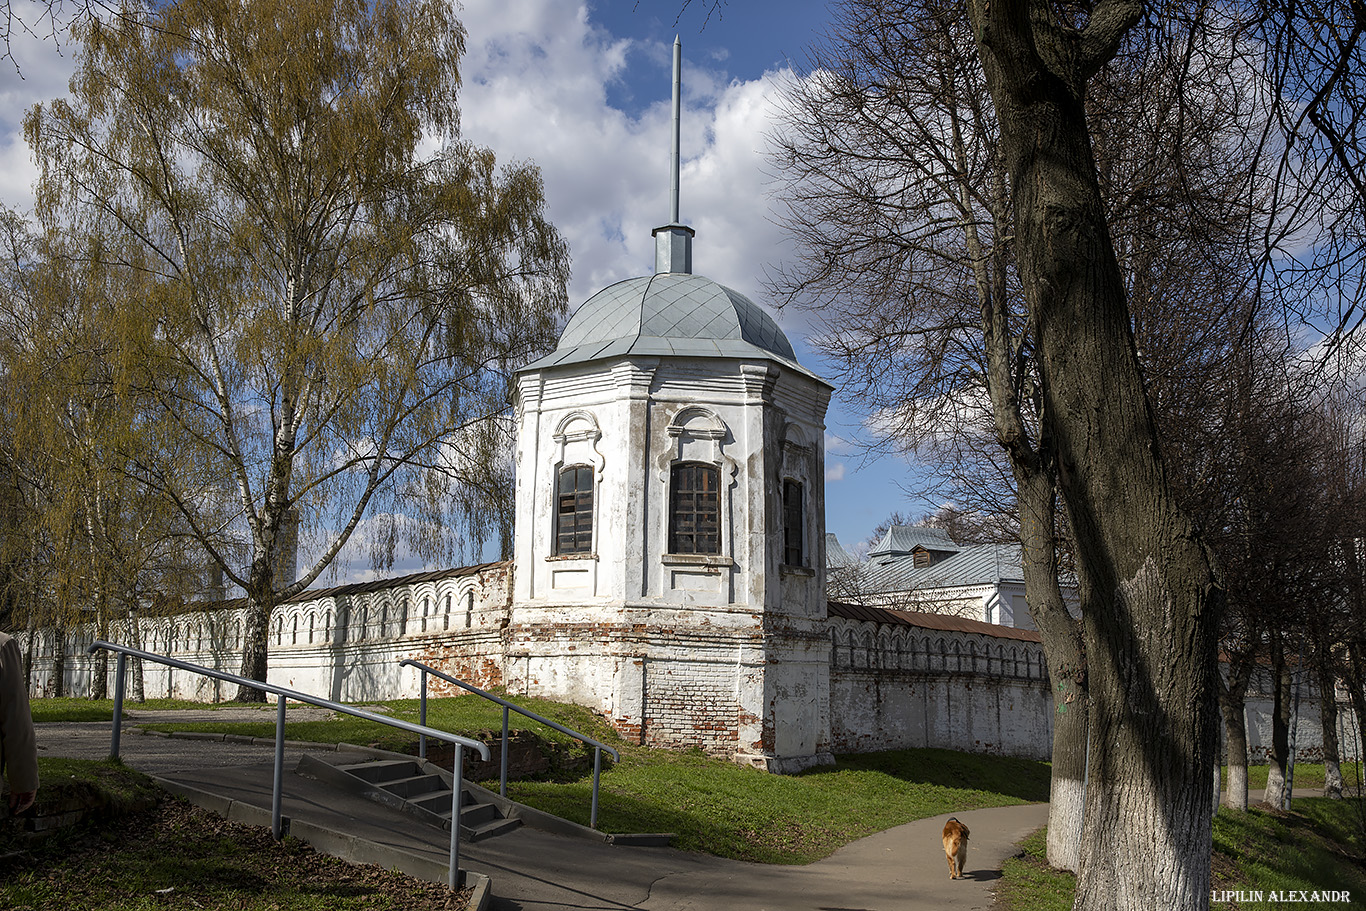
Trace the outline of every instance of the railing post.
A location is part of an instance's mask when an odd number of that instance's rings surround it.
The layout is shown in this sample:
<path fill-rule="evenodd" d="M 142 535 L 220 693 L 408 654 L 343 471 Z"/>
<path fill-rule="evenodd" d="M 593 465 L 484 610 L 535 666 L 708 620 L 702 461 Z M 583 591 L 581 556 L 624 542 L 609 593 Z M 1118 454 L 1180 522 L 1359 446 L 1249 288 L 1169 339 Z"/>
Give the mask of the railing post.
<path fill-rule="evenodd" d="M 282 775 L 284 760 L 284 730 L 286 710 L 285 696 L 281 693 L 277 698 L 277 724 L 275 748 L 275 763 L 273 773 L 272 816 L 272 832 L 274 840 L 279 841 L 283 838 L 282 825 Z"/>
<path fill-rule="evenodd" d="M 598 808 L 599 787 L 601 764 L 601 747 L 595 747 L 594 754 L 594 769 L 591 806 L 590 815 L 590 828 L 596 828 Z"/>
<path fill-rule="evenodd" d="M 503 706 L 502 717 L 501 768 L 500 777 L 500 796 L 506 798 L 507 794 L 509 747 L 509 710 L 507 706 Z"/>
<path fill-rule="evenodd" d="M 117 655 L 113 719 L 110 757 L 116 759 L 120 757 L 121 734 L 121 720 L 125 691 L 126 655 L 120 651 Z"/>
<path fill-rule="evenodd" d="M 420 724 L 425 727 L 427 724 L 427 683 L 428 675 L 426 669 L 422 667 L 421 673 L 420 708 Z M 419 734 L 419 758 L 425 760 L 427 755 L 425 735 Z"/>
<path fill-rule="evenodd" d="M 463 792 L 463 745 L 453 742 L 454 750 L 453 789 L 448 881 L 449 888 L 453 890 L 459 888 L 459 856 L 460 816 Z"/>

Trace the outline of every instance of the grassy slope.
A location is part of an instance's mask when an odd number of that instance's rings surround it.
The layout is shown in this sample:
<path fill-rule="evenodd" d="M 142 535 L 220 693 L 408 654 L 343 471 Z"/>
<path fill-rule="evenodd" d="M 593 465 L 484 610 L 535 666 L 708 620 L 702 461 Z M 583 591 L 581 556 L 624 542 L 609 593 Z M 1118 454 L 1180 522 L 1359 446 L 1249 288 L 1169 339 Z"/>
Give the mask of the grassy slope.
<path fill-rule="evenodd" d="M 415 751 L 417 737 L 394 728 L 349 716 L 341 716 L 329 720 L 285 722 L 286 739 L 318 742 L 372 744 L 397 751 Z M 266 738 L 274 738 L 276 711 L 274 703 L 260 707 L 229 703 L 205 704 L 166 700 L 149 700 L 144 704 L 125 703 L 126 710 L 170 709 L 257 709 L 260 721 L 144 723 L 139 726 L 162 731 L 197 731 L 228 732 Z M 427 724 L 435 729 L 487 739 L 501 730 L 501 708 L 490 702 L 468 698 L 429 699 Z M 519 705 L 604 742 L 615 743 L 621 740 L 603 720 L 582 707 L 533 698 L 518 698 Z M 52 721 L 109 721 L 112 716 L 112 700 L 36 699 L 31 702 L 35 722 Z M 385 716 L 416 723 L 420 718 L 420 702 L 416 699 L 402 699 L 356 706 Z M 509 715 L 509 729 L 538 731 L 549 742 L 568 744 L 576 741 L 514 712 Z"/>
<path fill-rule="evenodd" d="M 677 847 L 765 863 L 805 863 L 824 857 L 849 841 L 913 820 L 951 811 L 1047 800 L 1049 771 L 1046 763 L 935 750 L 906 750 L 845 757 L 833 768 L 814 769 L 800 775 L 776 776 L 707 757 L 696 751 L 684 753 L 629 748 L 620 764 L 603 776 L 599 827 L 612 832 L 674 832 Z M 586 824 L 589 810 L 591 779 L 570 783 L 518 782 L 509 785 L 510 797 Z"/>
<path fill-rule="evenodd" d="M 1321 763 L 1297 763 L 1294 768 L 1294 789 L 1321 789 L 1325 781 L 1325 766 Z M 1265 790 L 1270 766 L 1263 764 L 1248 766 L 1248 790 Z M 1355 787 L 1358 777 L 1357 763 L 1341 763 L 1341 773 L 1344 783 L 1350 787 Z M 1227 785 L 1227 766 L 1222 770 L 1222 779 L 1225 789 Z"/>
<path fill-rule="evenodd" d="M 1293 812 L 1286 814 L 1254 809 L 1244 814 L 1221 808 L 1214 821 L 1214 890 L 1264 893 L 1263 901 L 1213 902 L 1211 908 L 1235 911 L 1260 911 L 1284 906 L 1269 899 L 1272 891 L 1327 891 L 1351 893 L 1357 902 L 1313 902 L 1317 910 L 1357 908 L 1366 891 L 1366 839 L 1363 835 L 1363 804 L 1359 801 L 1334 801 L 1321 798 L 1296 799 Z M 1023 842 L 1021 854 L 1006 861 L 996 900 L 1002 911 L 1062 911 L 1071 907 L 1076 878 L 1070 874 L 1047 867 L 1042 830 Z"/>
<path fill-rule="evenodd" d="M 230 909 L 234 911 L 358 911 L 362 909 L 431 911 L 466 907 L 467 898 L 455 899 L 446 887 L 422 882 L 375 867 L 354 865 L 317 853 L 296 838 L 275 843 L 267 830 L 233 823 L 178 801 L 164 799 L 152 809 L 128 810 L 129 795 L 161 794 L 145 777 L 116 763 L 40 759 L 41 800 L 57 801 L 74 790 L 94 789 L 103 793 L 104 807 L 124 806 L 123 812 L 109 812 L 96 822 L 61 831 L 37 843 L 23 844 L 21 853 L 0 859 L 0 907 L 17 911 L 150 911 L 154 909 Z"/>

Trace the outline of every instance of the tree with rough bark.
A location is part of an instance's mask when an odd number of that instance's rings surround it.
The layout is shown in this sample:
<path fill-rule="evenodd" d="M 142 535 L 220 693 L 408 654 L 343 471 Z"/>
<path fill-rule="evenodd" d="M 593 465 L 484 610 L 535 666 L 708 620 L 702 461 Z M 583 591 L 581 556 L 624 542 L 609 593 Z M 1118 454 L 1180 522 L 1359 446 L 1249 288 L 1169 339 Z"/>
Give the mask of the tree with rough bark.
<path fill-rule="evenodd" d="M 1057 703 L 1049 856 L 1055 866 L 1075 868 L 1086 757 L 1085 666 L 1080 624 L 1065 611 L 1056 578 L 1059 563 L 1072 555 L 1064 541 L 1069 515 L 1058 508 L 1056 463 L 1046 413 L 1037 319 L 1019 283 L 1010 183 L 999 141 L 999 127 L 972 44 L 965 9 L 954 3 L 864 2 L 845 5 L 835 30 L 837 45 L 816 53 L 811 73 L 794 88 L 777 159 L 788 179 L 789 224 L 799 240 L 800 260 L 778 283 L 788 297 L 814 307 L 824 330 L 814 341 L 846 368 L 843 378 L 878 409 L 881 430 L 973 482 L 981 498 L 1018 511 L 1031 613 L 1044 634 Z M 1256 177 L 1247 154 L 1230 155 L 1247 113 L 1223 110 L 1218 92 L 1203 106 L 1181 94 L 1195 81 L 1214 82 L 1210 67 L 1185 66 L 1171 41 L 1146 55 L 1134 53 L 1097 75 L 1089 104 L 1105 218 L 1116 222 L 1123 292 L 1134 295 L 1133 322 L 1145 351 L 1142 379 L 1174 412 L 1189 408 L 1190 388 L 1209 389 L 1207 375 L 1233 349 L 1249 267 L 1241 241 L 1258 211 L 1236 192 Z M 1007 457 L 999 468 L 971 469 L 999 461 L 978 442 L 989 437 Z M 1170 123 L 1179 114 L 1186 126 L 1175 138 Z"/>
<path fill-rule="evenodd" d="M 968 0 L 969 15 L 1000 129 L 1000 147 L 1012 190 L 1012 218 L 1021 286 L 1036 328 L 1041 406 L 1059 490 L 1076 546 L 1089 709 L 1090 761 L 1075 907 L 1088 909 L 1148 907 L 1199 908 L 1208 902 L 1210 874 L 1211 771 L 1217 761 L 1215 718 L 1218 624 L 1223 595 L 1211 557 L 1190 517 L 1181 509 L 1166 473 L 1131 325 L 1126 288 L 1107 221 L 1086 114 L 1087 89 L 1139 26 L 1145 6 L 1135 0 L 1102 0 L 1085 8 L 1056 8 L 1040 0 Z"/>
<path fill-rule="evenodd" d="M 148 290 L 138 303 L 155 329 L 133 340 L 127 356 L 147 364 L 148 421 L 163 442 L 192 449 L 194 458 L 167 460 L 162 445 L 141 452 L 135 477 L 174 504 L 205 554 L 249 599 L 241 673 L 255 680 L 267 679 L 267 629 L 273 606 L 314 581 L 368 518 L 372 553 L 383 568 L 401 542 L 429 560 L 477 547 L 491 528 L 460 510 L 486 478 L 474 428 L 505 410 L 509 371 L 550 345 L 566 302 L 568 249 L 545 217 L 540 173 L 528 164 L 498 167 L 493 154 L 459 139 L 457 97 L 464 33 L 448 5 L 432 0 L 311 0 L 305 2 L 189 0 L 172 6 L 125 7 L 113 19 L 85 26 L 72 97 L 30 111 L 24 129 L 40 166 L 39 213 L 45 224 L 104 238 L 107 266 L 139 269 Z M 283 565 L 297 533 L 301 552 L 315 555 L 296 577 Z M 238 699 L 262 699 L 261 691 L 243 686 Z"/>

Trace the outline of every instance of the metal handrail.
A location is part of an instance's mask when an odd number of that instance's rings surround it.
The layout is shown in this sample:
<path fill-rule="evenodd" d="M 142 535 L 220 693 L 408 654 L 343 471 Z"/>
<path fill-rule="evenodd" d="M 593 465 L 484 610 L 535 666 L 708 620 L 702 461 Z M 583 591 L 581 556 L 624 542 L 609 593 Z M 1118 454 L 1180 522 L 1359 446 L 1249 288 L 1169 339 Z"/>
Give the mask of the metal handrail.
<path fill-rule="evenodd" d="M 427 675 L 432 674 L 450 683 L 502 706 L 502 726 L 500 796 L 506 798 L 507 794 L 509 731 L 509 709 L 575 738 L 594 748 L 594 770 L 590 816 L 590 828 L 596 828 L 598 805 L 602 751 L 606 750 L 616 761 L 620 761 L 620 753 L 613 748 L 565 726 L 514 704 L 509 701 L 413 659 L 406 659 L 400 662 L 400 667 L 413 667 L 421 671 L 420 719 L 425 724 L 427 708 Z M 424 758 L 426 754 L 425 738 L 419 738 L 419 755 Z"/>
<path fill-rule="evenodd" d="M 387 717 L 288 688 L 216 670 L 127 646 L 97 640 L 89 646 L 88 654 L 103 649 L 117 653 L 117 662 L 111 747 L 111 758 L 119 757 L 127 655 L 277 695 L 277 711 L 272 803 L 272 835 L 277 840 L 282 839 L 282 779 L 284 744 L 285 703 L 287 698 L 418 734 L 423 745 L 427 736 L 453 743 L 455 747 L 448 885 L 453 889 L 458 888 L 459 837 L 464 748 L 474 749 L 486 762 L 490 756 L 488 747 L 479 741 L 402 720 Z"/>

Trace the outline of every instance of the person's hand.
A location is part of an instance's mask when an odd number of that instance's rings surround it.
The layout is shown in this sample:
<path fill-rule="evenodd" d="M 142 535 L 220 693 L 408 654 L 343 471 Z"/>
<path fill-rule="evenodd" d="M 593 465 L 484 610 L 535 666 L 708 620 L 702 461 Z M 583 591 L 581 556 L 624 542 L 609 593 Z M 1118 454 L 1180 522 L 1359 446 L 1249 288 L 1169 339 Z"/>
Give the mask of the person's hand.
<path fill-rule="evenodd" d="M 12 815 L 16 815 L 21 813 L 30 808 L 35 803 L 36 797 L 36 791 L 29 791 L 27 792 L 11 792 L 9 796 L 9 808 Z"/>

